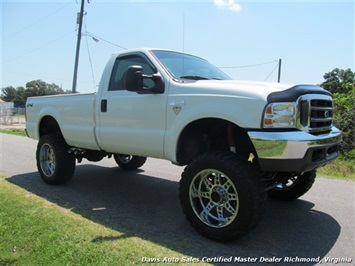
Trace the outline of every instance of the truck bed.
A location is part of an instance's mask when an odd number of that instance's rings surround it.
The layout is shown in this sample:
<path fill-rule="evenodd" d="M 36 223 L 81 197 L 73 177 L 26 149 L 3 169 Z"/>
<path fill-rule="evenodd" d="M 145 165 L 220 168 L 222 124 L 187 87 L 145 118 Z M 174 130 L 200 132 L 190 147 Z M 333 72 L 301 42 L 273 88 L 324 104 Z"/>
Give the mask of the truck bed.
<path fill-rule="evenodd" d="M 40 125 L 39 121 L 43 121 L 42 118 L 47 116 L 52 117 L 58 122 L 62 133 L 69 145 L 88 149 L 99 150 L 95 135 L 95 99 L 96 93 L 88 93 L 84 94 L 76 94 L 35 97 L 29 98 L 26 105 L 27 111 L 26 123 L 27 133 L 30 138 L 38 139 L 40 138 L 38 129 Z"/>

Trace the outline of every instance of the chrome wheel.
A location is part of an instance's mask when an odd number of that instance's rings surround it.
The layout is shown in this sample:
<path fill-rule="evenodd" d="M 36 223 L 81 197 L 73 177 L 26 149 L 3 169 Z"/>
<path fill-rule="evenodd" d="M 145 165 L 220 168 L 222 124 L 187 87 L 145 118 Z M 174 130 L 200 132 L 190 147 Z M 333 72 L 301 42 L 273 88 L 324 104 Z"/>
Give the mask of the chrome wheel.
<path fill-rule="evenodd" d="M 180 181 L 179 194 L 181 206 L 187 219 L 196 230 L 203 235 L 209 238 L 220 241 L 227 241 L 241 237 L 252 230 L 260 221 L 265 205 L 265 193 L 258 169 L 252 164 L 238 157 L 234 153 L 228 152 L 210 152 L 202 153 L 186 166 L 184 170 Z"/>
<path fill-rule="evenodd" d="M 227 226 L 233 222 L 238 214 L 239 206 L 239 199 L 237 190 L 231 179 L 223 173 L 217 170 L 211 169 L 206 169 L 199 172 L 192 180 L 189 190 L 190 203 L 194 212 L 201 221 L 207 225 L 216 228 L 222 228 Z"/>
<path fill-rule="evenodd" d="M 297 177 L 293 177 L 277 185 L 275 188 L 281 190 L 288 190 L 292 188 L 297 182 Z"/>
<path fill-rule="evenodd" d="M 126 170 L 134 170 L 142 166 L 143 166 L 146 161 L 146 157 L 136 156 L 125 154 L 114 154 L 114 158 L 119 167 Z"/>
<path fill-rule="evenodd" d="M 272 189 L 267 191 L 268 194 L 271 198 L 279 200 L 283 200 L 287 201 L 294 200 L 300 197 L 310 190 L 315 180 L 316 176 L 316 170 L 311 170 L 313 171 L 306 172 L 300 175 L 296 176 L 289 177 Z"/>
<path fill-rule="evenodd" d="M 52 147 L 48 144 L 45 144 L 41 147 L 39 156 L 40 162 L 40 166 L 43 173 L 48 177 L 52 176 L 54 174 L 56 166 L 56 161 L 54 151 Z"/>
<path fill-rule="evenodd" d="M 133 156 L 131 155 L 122 154 L 118 154 L 116 155 L 118 160 L 119 160 L 123 163 L 126 164 L 130 162 L 132 160 Z"/>

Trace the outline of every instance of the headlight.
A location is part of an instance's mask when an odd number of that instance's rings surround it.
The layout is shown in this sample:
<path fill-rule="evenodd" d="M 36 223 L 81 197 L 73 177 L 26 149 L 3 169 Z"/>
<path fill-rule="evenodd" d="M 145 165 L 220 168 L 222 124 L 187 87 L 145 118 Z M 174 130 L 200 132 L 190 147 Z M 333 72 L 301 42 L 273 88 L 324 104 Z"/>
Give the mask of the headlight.
<path fill-rule="evenodd" d="M 271 103 L 267 105 L 264 112 L 263 125 L 264 128 L 291 128 L 296 127 L 296 106 L 294 102 L 282 102 L 278 103 Z"/>

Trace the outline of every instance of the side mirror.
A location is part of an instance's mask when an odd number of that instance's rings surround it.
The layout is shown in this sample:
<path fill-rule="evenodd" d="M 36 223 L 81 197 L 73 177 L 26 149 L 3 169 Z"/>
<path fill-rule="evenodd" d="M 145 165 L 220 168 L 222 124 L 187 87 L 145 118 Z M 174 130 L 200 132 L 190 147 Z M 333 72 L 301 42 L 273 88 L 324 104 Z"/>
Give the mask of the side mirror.
<path fill-rule="evenodd" d="M 135 66 L 130 66 L 126 71 L 124 75 L 124 81 L 125 87 L 128 91 L 132 91 L 134 92 L 143 90 L 143 69 L 141 66 L 133 65 Z"/>
<path fill-rule="evenodd" d="M 164 91 L 164 83 L 162 78 L 159 74 L 147 75 L 143 74 L 143 70 L 142 66 L 134 65 L 129 67 L 126 71 L 124 75 L 124 81 L 125 87 L 128 91 L 142 93 L 163 93 Z M 143 79 L 150 79 L 154 82 L 155 86 L 152 88 L 148 89 L 144 87 Z"/>

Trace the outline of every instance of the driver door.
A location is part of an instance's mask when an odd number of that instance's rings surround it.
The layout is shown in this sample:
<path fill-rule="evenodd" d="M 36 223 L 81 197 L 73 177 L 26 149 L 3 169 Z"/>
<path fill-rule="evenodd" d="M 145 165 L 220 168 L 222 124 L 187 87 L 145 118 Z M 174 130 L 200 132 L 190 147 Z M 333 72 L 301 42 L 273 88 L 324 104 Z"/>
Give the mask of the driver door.
<path fill-rule="evenodd" d="M 135 65 L 142 66 L 144 74 L 151 75 L 157 72 L 155 68 L 143 54 L 135 54 L 116 58 L 108 89 L 101 94 L 101 110 L 98 117 L 98 138 L 101 148 L 109 152 L 159 158 L 163 158 L 163 147 L 165 131 L 167 93 L 161 93 L 157 94 L 151 93 L 130 92 L 125 89 L 124 82 L 124 74 L 128 67 Z M 151 88 L 155 85 L 153 81 L 149 79 L 144 79 L 144 85 L 147 89 Z"/>

